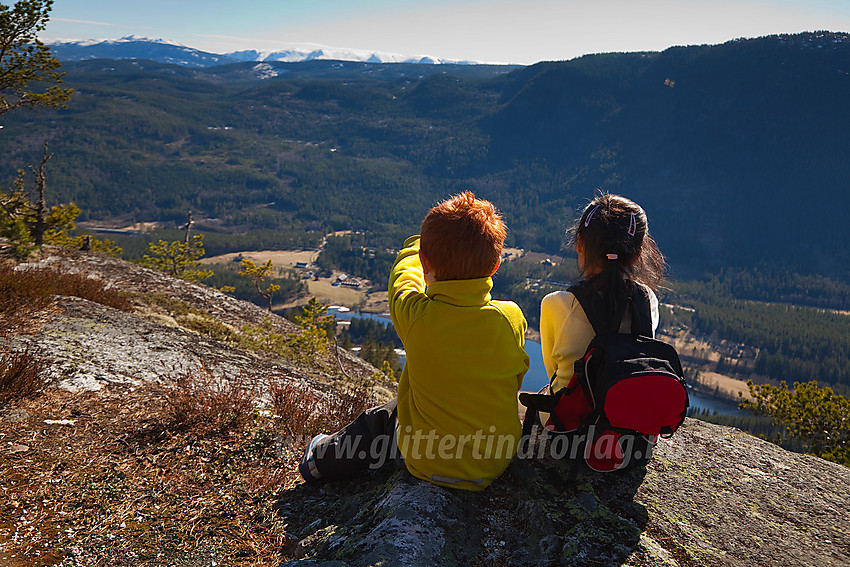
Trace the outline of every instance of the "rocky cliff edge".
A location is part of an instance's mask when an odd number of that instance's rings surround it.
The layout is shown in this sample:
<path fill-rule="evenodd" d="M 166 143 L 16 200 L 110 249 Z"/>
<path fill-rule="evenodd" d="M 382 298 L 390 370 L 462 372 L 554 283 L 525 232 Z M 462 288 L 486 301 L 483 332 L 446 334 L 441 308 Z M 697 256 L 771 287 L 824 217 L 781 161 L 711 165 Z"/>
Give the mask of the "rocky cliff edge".
<path fill-rule="evenodd" d="M 300 447 L 277 447 L 274 457 L 251 457 L 267 477 L 260 493 L 241 483 L 234 455 L 245 453 L 246 435 L 226 438 L 231 468 L 217 486 L 223 495 L 195 513 L 193 525 L 170 517 L 152 520 L 165 501 L 133 490 L 162 480 L 184 452 L 196 457 L 179 465 L 200 499 L 213 481 L 210 466 L 226 451 L 197 453 L 215 442 L 192 432 L 181 432 L 153 414 L 163 406 L 159 392 L 173 369 L 203 362 L 225 378 L 247 369 L 274 374 L 319 392 L 333 392 L 349 380 L 328 369 L 309 368 L 239 348 L 202 331 L 211 319 L 230 329 L 270 324 L 282 333 L 295 331 L 287 321 L 212 289 L 105 256 L 49 250 L 33 265 L 87 274 L 131 295 L 135 307 L 126 313 L 79 298 L 58 297 L 51 309 L 38 314 L 29 330 L 0 338 L 0 346 L 18 350 L 29 346 L 48 360 L 54 381 L 42 403 L 15 401 L 0 410 L 0 464 L 4 471 L 4 497 L 12 499 L 0 518 L 0 563 L 12 565 L 59 564 L 233 565 L 412 566 L 461 565 L 801 566 L 850 564 L 850 469 L 811 456 L 793 453 L 737 430 L 688 419 L 673 438 L 660 441 L 648 466 L 608 475 L 583 471 L 569 484 L 565 462 L 546 456 L 515 460 L 504 475 L 481 494 L 439 488 L 392 469 L 383 469 L 350 481 L 316 487 L 301 484 L 294 469 Z M 102 461 L 101 473 L 122 488 L 117 494 L 90 492 L 102 477 L 87 473 L 77 492 L 60 490 L 61 474 L 90 468 Z M 101 414 L 91 409 L 112 399 L 129 408 L 144 392 L 147 415 L 136 423 L 119 409 Z M 210 506 L 218 510 L 206 530 L 215 537 L 195 540 L 190 535 Z M 375 370 L 353 357 L 341 355 L 348 371 L 364 380 Z M 102 435 L 76 460 L 82 425 Z M 86 507 L 87 519 L 60 531 L 62 513 L 71 518 L 76 504 Z M 236 545 L 252 530 L 265 532 L 266 548 Z M 173 539 L 158 537 L 147 552 L 133 530 L 147 534 L 165 529 Z M 227 487 L 238 483 L 241 491 L 234 498 L 248 519 L 226 506 Z M 78 531 L 86 526 L 103 530 L 83 544 Z M 392 395 L 392 384 L 375 384 L 378 398 Z M 172 489 L 169 496 L 179 508 L 186 489 Z M 52 528 L 33 527 L 39 509 Z M 74 425 L 74 432 L 52 433 L 62 423 Z M 269 489 L 271 477 L 282 480 Z"/>

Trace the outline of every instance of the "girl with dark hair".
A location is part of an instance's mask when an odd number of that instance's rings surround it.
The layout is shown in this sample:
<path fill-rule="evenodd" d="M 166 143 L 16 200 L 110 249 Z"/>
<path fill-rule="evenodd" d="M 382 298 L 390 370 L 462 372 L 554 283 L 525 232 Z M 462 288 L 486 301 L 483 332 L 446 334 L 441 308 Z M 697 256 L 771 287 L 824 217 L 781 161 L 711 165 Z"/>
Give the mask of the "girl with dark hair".
<path fill-rule="evenodd" d="M 585 208 L 577 224 L 568 231 L 568 237 L 578 256 L 578 264 L 585 284 L 590 286 L 599 300 L 609 306 L 610 312 L 617 313 L 617 308 L 634 296 L 638 286 L 643 287 L 649 297 L 653 337 L 658 323 L 658 300 L 653 290 L 658 288 L 666 273 L 666 261 L 649 233 L 647 216 L 641 207 L 629 199 L 616 195 L 600 193 Z M 595 333 L 576 297 L 569 291 L 559 291 L 546 295 L 541 304 L 540 330 L 543 359 L 546 370 L 551 379 L 549 394 L 571 385 L 575 361 L 582 358 Z M 626 308 L 621 325 L 621 332 L 628 332 L 631 327 L 631 312 Z"/>

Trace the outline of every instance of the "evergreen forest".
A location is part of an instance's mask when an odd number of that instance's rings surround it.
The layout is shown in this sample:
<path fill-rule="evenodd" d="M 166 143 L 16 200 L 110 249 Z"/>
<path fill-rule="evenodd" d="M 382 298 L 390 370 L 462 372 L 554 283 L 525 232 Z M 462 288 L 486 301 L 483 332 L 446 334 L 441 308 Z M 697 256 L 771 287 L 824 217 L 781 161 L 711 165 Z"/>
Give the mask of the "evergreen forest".
<path fill-rule="evenodd" d="M 846 394 L 850 389 L 850 318 L 850 229 L 845 208 L 850 182 L 847 136 L 850 124 L 850 36 L 841 33 L 819 32 L 733 41 L 720 45 L 671 48 L 662 52 L 602 54 L 523 67 L 389 64 L 318 61 L 299 63 L 237 63 L 194 69 L 142 59 L 64 61 L 65 86 L 75 89 L 66 109 L 21 111 L 4 115 L 0 139 L 0 181 L 9 188 L 19 170 L 37 163 L 45 141 L 53 155 L 47 170 L 49 205 L 72 202 L 82 210 L 79 227 L 121 229 L 151 222 L 158 231 L 111 233 L 128 258 L 140 258 L 150 240 L 174 240 L 189 210 L 193 212 L 208 255 L 241 250 L 317 248 L 329 232 L 347 230 L 348 236 L 328 238 L 318 264 L 324 270 L 338 269 L 382 283 L 396 250 L 434 203 L 465 188 L 497 204 L 509 225 L 508 245 L 552 256 L 553 263 L 508 262 L 497 273 L 494 293 L 518 301 L 535 327 L 540 298 L 575 278 L 574 255 L 564 249 L 564 232 L 598 189 L 624 194 L 645 206 L 653 235 L 671 263 L 671 281 L 661 300 L 673 307 L 669 324 L 755 347 L 760 352 L 749 371 L 778 380 L 816 380 Z M 301 285 L 293 277 L 282 277 L 289 294 Z"/>

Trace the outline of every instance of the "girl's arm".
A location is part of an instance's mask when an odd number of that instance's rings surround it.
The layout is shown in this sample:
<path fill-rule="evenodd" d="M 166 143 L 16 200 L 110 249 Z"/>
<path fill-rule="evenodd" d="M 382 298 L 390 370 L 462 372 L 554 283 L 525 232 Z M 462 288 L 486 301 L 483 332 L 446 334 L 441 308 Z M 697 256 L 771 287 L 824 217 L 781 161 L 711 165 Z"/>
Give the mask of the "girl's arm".
<path fill-rule="evenodd" d="M 574 362 L 583 356 L 595 334 L 578 301 L 571 292 L 562 291 L 552 293 L 546 296 L 541 303 L 541 316 L 540 325 L 542 354 L 545 368 L 550 379 L 556 374 L 553 391 L 567 386 L 574 373 Z"/>

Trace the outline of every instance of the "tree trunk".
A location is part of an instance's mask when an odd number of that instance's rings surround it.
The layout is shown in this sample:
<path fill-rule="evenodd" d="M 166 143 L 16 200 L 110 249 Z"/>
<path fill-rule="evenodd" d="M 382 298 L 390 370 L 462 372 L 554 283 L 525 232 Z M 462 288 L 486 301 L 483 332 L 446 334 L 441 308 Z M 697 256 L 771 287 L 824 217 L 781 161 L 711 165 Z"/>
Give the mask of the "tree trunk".
<path fill-rule="evenodd" d="M 190 231 L 194 223 L 192 213 L 193 212 L 189 211 L 187 217 L 187 221 L 185 227 L 184 243 L 187 244 L 189 243 L 189 237 Z"/>
<path fill-rule="evenodd" d="M 30 167 L 34 174 L 36 187 L 38 198 L 35 208 L 36 219 L 32 234 L 35 244 L 38 248 L 42 248 L 46 225 L 45 212 L 46 208 L 45 193 L 46 182 L 45 165 L 52 156 L 48 151 L 48 144 L 45 140 L 43 148 L 43 156 L 38 168 Z"/>

